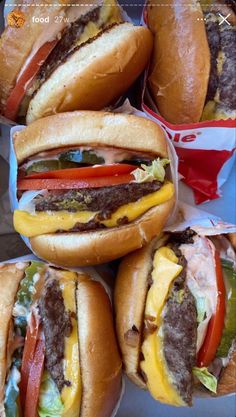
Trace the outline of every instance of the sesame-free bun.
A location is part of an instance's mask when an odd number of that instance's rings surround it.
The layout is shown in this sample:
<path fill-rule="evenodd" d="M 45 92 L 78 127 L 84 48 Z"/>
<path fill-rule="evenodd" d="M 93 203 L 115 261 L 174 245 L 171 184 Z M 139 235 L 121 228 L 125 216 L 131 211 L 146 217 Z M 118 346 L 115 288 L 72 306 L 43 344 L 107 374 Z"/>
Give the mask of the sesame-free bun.
<path fill-rule="evenodd" d="M 0 264 L 0 310 L 1 314 L 0 325 L 0 415 L 3 410 L 4 390 L 7 372 L 8 362 L 8 336 L 11 330 L 11 324 L 12 310 L 15 300 L 16 293 L 20 282 L 24 275 L 25 268 L 27 267 L 27 263 L 18 263 L 14 264 L 9 263 L 9 264 Z"/>
<path fill-rule="evenodd" d="M 217 388 L 217 394 L 218 396 L 225 395 L 236 392 L 236 340 L 234 340 L 233 344 L 230 350 L 229 357 L 229 362 L 227 366 L 223 369 Z"/>
<path fill-rule="evenodd" d="M 77 309 L 79 340 L 80 359 L 83 390 L 80 414 L 80 417 L 110 417 L 120 397 L 121 389 L 121 369 L 122 367 L 115 336 L 112 316 L 111 305 L 108 296 L 100 283 L 91 280 L 78 283 L 77 294 Z"/>
<path fill-rule="evenodd" d="M 140 357 L 141 347 L 143 339 L 143 330 L 144 312 L 146 303 L 146 299 L 149 285 L 148 280 L 150 274 L 153 268 L 152 258 L 155 251 L 161 246 L 165 244 L 166 238 L 165 237 L 158 239 L 153 239 L 151 243 L 141 249 L 134 252 L 124 257 L 120 264 L 116 281 L 114 299 L 117 335 L 123 361 L 124 369 L 128 377 L 137 385 L 142 389 L 146 389 L 146 384 L 139 371 Z"/>
<path fill-rule="evenodd" d="M 210 53 L 201 6 L 196 0 L 190 0 L 187 5 L 185 0 L 180 0 L 177 5 L 175 0 L 149 0 L 147 8 L 147 14 L 148 26 L 154 35 L 154 48 L 150 71 L 149 84 L 153 98 L 162 116 L 168 121 L 174 124 L 187 123 L 192 123 L 200 120 L 203 110 L 207 92 L 210 69 Z"/>
<path fill-rule="evenodd" d="M 30 102 L 26 118 L 27 124 L 31 123 L 35 120 L 52 114 L 77 110 L 100 110 L 121 96 L 143 71 L 147 63 L 151 53 L 153 40 L 150 32 L 147 28 L 134 26 L 130 23 L 124 23 L 113 26 L 101 33 L 95 38 L 80 46 L 69 54 L 66 60 L 59 65 L 42 85 L 34 95 Z"/>
<path fill-rule="evenodd" d="M 24 129 L 14 134 L 14 146 L 18 163 L 20 164 L 27 158 L 40 152 L 67 146 L 79 146 L 83 145 L 90 146 L 116 147 L 134 151 L 138 151 L 164 157 L 168 157 L 167 144 L 163 130 L 154 122 L 145 118 L 125 114 L 105 112 L 86 111 L 59 114 L 35 121 Z"/>
<path fill-rule="evenodd" d="M 46 234 L 37 236 L 30 239 L 32 249 L 37 256 L 54 264 L 67 267 L 93 265 L 105 263 L 123 256 L 146 245 L 153 237 L 161 232 L 174 206 L 175 200 L 174 196 L 167 201 L 151 209 L 134 221 L 126 225 L 108 229 L 88 232 L 81 232 Z"/>
<path fill-rule="evenodd" d="M 115 316 L 117 336 L 123 362 L 124 369 L 128 377 L 137 385 L 141 388 L 147 389 L 145 380 L 140 372 L 141 348 L 143 341 L 144 314 L 147 295 L 150 284 L 149 280 L 153 267 L 153 257 L 157 249 L 167 244 L 169 235 L 165 234 L 154 239 L 146 246 L 130 254 L 123 258 L 120 264 L 116 280 L 114 296 Z M 236 392 L 236 339 L 235 339 L 229 352 L 229 363 L 223 369 L 218 381 L 217 392 L 217 396 L 225 395 Z M 199 395 L 198 384 L 195 394 L 197 398 Z M 203 389 L 204 394 L 208 393 L 210 398 L 211 392 Z"/>
<path fill-rule="evenodd" d="M 91 270 L 91 275 L 87 273 L 78 272 L 77 279 L 76 299 L 79 349 L 78 353 L 82 384 L 82 394 L 80 412 L 77 417 L 110 417 L 120 399 L 122 387 L 122 365 L 117 345 L 113 322 L 111 303 L 102 282 L 95 281 Z M 0 296 L 0 309 L 1 313 L 0 328 L 0 417 L 5 416 L 4 403 L 5 388 L 7 375 L 12 359 L 13 327 L 12 314 L 15 301 L 20 282 L 23 279 L 25 270 L 29 264 L 25 261 L 16 263 L 0 265 L 0 283 L 1 287 Z M 60 279 L 61 270 L 55 270 L 55 279 Z M 54 269 L 48 265 L 48 270 Z M 71 417 L 67 413 L 66 417 Z"/>
<path fill-rule="evenodd" d="M 68 0 L 58 1 L 46 0 L 40 1 L 37 7 L 31 6 L 30 8 L 29 4 L 32 4 L 32 0 L 25 0 L 20 1 L 21 5 L 14 8 L 13 10 L 22 12 L 25 19 L 23 26 L 19 27 L 11 26 L 7 26 L 1 36 L 0 41 L 0 113 L 4 113 L 5 104 L 8 97 L 16 82 L 18 74 L 24 65 L 34 46 L 38 40 L 48 29 L 49 23 L 43 23 L 44 19 L 50 16 L 50 22 L 53 22 L 56 16 L 63 16 L 63 15 L 68 3 L 72 3 Z M 41 17 L 41 23 L 36 20 Z"/>

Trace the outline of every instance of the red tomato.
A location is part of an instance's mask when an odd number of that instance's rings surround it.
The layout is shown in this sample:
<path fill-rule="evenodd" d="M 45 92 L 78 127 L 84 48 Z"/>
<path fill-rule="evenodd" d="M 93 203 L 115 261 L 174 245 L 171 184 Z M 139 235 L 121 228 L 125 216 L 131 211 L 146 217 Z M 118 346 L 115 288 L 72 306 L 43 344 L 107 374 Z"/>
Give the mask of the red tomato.
<path fill-rule="evenodd" d="M 121 175 L 116 175 L 108 177 L 104 177 L 73 179 L 18 179 L 18 190 L 41 190 L 46 189 L 51 190 L 58 189 L 56 190 L 67 189 L 95 188 L 96 188 L 109 186 L 128 183 L 134 179 L 133 174 L 125 174 Z"/>
<path fill-rule="evenodd" d="M 36 75 L 44 62 L 59 40 L 54 41 L 45 43 L 37 52 L 28 65 L 18 80 L 10 95 L 7 100 L 5 112 L 5 117 L 15 121 L 21 103 L 25 95 L 27 89 L 30 83 Z"/>
<path fill-rule="evenodd" d="M 215 357 L 217 349 L 220 343 L 224 326 L 225 312 L 225 302 L 226 294 L 221 263 L 219 253 L 215 250 L 215 262 L 216 272 L 217 288 L 218 292 L 217 297 L 217 303 L 215 315 L 212 317 L 209 323 L 206 336 L 203 344 L 198 354 L 197 363 L 198 367 L 207 367 L 212 361 Z"/>
<path fill-rule="evenodd" d="M 25 401 L 24 417 L 38 417 L 37 409 L 41 384 L 42 376 L 44 368 L 45 350 L 45 344 L 44 339 L 40 338 L 37 342 L 34 358 L 30 370 Z"/>
<path fill-rule="evenodd" d="M 28 380 L 31 366 L 33 362 L 36 347 L 39 331 L 39 323 L 35 318 L 33 313 L 31 317 L 31 322 L 27 329 L 23 354 L 21 370 L 20 393 L 20 398 L 23 411 L 25 406 L 25 401 L 27 389 Z"/>
<path fill-rule="evenodd" d="M 103 165 L 88 167 L 82 167 L 65 169 L 49 171 L 45 172 L 27 175 L 24 179 L 76 179 L 83 178 L 100 177 L 117 175 L 124 174 L 132 172 L 136 168 L 132 165 L 126 164 L 120 164 L 115 164 L 107 165 Z"/>

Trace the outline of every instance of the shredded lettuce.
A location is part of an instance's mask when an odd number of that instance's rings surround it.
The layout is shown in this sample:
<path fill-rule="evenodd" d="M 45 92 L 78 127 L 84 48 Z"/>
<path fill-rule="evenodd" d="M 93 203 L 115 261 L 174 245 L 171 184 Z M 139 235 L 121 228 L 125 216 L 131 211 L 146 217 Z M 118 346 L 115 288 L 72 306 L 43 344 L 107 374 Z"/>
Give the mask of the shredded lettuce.
<path fill-rule="evenodd" d="M 197 317 L 197 322 L 200 323 L 206 319 L 206 314 L 207 310 L 206 301 L 205 297 L 197 297 L 196 299 Z"/>
<path fill-rule="evenodd" d="M 20 375 L 19 370 L 14 365 L 9 374 L 6 386 L 4 404 L 5 409 L 6 417 L 19 417 L 19 409 L 17 401 L 19 394 L 19 390 L 18 386 L 20 379 Z"/>
<path fill-rule="evenodd" d="M 38 413 L 40 417 L 59 417 L 62 415 L 64 407 L 61 398 L 60 393 L 55 383 L 52 379 L 46 370 L 43 375 L 42 381 L 40 389 L 40 393 L 38 407 Z"/>
<path fill-rule="evenodd" d="M 217 378 L 209 372 L 207 368 L 205 367 L 200 368 L 196 367 L 193 368 L 193 373 L 196 378 L 198 378 L 201 383 L 209 390 L 214 393 L 218 392 L 217 391 Z"/>
<path fill-rule="evenodd" d="M 165 176 L 165 171 L 164 167 L 170 163 L 171 162 L 167 159 L 162 158 L 158 158 L 153 161 L 151 165 L 149 165 L 141 164 L 141 168 L 138 168 L 131 173 L 135 176 L 135 181 L 139 183 L 147 182 L 151 182 L 152 181 L 157 180 L 161 182 L 164 182 Z"/>

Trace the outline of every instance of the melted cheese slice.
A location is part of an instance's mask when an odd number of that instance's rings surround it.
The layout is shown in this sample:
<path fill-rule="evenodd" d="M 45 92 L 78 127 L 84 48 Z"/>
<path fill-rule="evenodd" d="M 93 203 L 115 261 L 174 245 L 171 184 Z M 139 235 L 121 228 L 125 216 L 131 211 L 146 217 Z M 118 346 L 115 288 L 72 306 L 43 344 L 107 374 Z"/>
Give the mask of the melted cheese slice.
<path fill-rule="evenodd" d="M 167 247 L 163 247 L 156 251 L 153 264 L 154 268 L 152 274 L 153 283 L 148 292 L 145 311 L 145 315 L 155 317 L 155 321 L 152 322 L 157 326 L 156 332 L 147 336 L 144 341 L 142 347 L 142 352 L 144 356 L 144 360 L 140 364 L 147 377 L 147 386 L 152 396 L 157 400 L 171 405 L 180 406 L 186 405 L 175 388 L 166 364 L 163 351 L 163 340 L 161 328 L 162 322 L 162 313 L 165 302 L 169 292 L 170 287 L 174 279 L 179 275 L 183 267 L 177 264 L 178 260 L 173 251 Z"/>
<path fill-rule="evenodd" d="M 119 23 L 122 21 L 121 16 L 120 9 L 117 4 L 115 0 L 104 0 L 100 12 L 98 21 L 94 22 L 90 21 L 85 27 L 83 32 L 79 38 L 77 42 L 77 46 L 78 46 L 92 38 L 97 36 L 100 31 L 103 30 L 104 26 L 108 26 L 115 23 Z"/>
<path fill-rule="evenodd" d="M 39 235 L 50 233 L 54 233 L 59 230 L 68 231 L 74 227 L 78 223 L 86 224 L 96 216 L 97 212 L 79 211 L 74 213 L 66 211 L 50 212 L 36 212 L 35 214 L 31 214 L 25 211 L 15 210 L 14 215 L 14 227 L 17 232 L 27 237 L 33 237 Z M 172 183 L 166 183 L 157 191 L 146 196 L 135 202 L 127 204 L 117 209 L 112 215 L 110 219 L 100 222 L 105 226 L 109 228 L 118 226 L 117 222 L 124 217 L 128 218 L 129 222 L 131 222 L 142 215 L 147 211 L 153 207 L 161 204 L 169 200 L 174 194 L 174 187 Z"/>
<path fill-rule="evenodd" d="M 69 337 L 65 339 L 65 348 L 64 371 L 64 375 L 66 380 L 70 381 L 71 385 L 64 387 L 61 393 L 61 397 L 64 407 L 61 417 L 78 417 L 80 410 L 82 391 L 82 385 L 79 360 L 79 346 L 77 324 L 77 320 L 73 317 L 71 317 L 72 331 Z M 76 314 L 76 304 L 75 300 L 76 282 L 77 277 L 75 273 L 66 271 L 67 272 L 61 272 L 60 285 L 63 296 L 65 308 L 66 310 Z"/>

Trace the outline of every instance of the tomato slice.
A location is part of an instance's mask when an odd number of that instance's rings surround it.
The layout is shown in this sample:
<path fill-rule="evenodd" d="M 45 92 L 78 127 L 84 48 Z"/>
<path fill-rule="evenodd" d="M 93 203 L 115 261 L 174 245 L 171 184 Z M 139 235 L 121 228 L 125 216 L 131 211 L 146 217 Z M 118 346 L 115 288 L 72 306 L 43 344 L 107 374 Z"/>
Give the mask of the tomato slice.
<path fill-rule="evenodd" d="M 56 190 L 67 189 L 95 188 L 97 188 L 128 183 L 133 180 L 134 180 L 134 176 L 131 174 L 125 174 L 121 175 L 116 175 L 108 177 L 102 177 L 74 179 L 28 179 L 26 178 L 18 180 L 18 190 L 41 190 L 46 189 L 51 190 L 58 189 Z"/>
<path fill-rule="evenodd" d="M 58 41 L 59 40 L 55 40 L 51 42 L 46 42 L 37 52 L 32 58 L 29 64 L 21 75 L 6 102 L 5 117 L 11 120 L 15 120 L 21 103 L 25 95 L 26 90 L 29 86 L 29 84 L 37 74 L 40 68 L 50 53 L 54 48 Z"/>
<path fill-rule="evenodd" d="M 216 270 L 217 292 L 218 290 L 217 298 L 217 302 L 215 315 L 210 319 L 209 323 L 206 336 L 203 344 L 198 354 L 197 363 L 199 367 L 204 367 L 209 365 L 215 357 L 217 349 L 220 343 L 223 331 L 224 326 L 225 312 L 225 304 L 226 294 L 221 263 L 219 253 L 215 250 L 215 264 Z"/>
<path fill-rule="evenodd" d="M 29 376 L 31 366 L 33 362 L 36 347 L 39 331 L 39 324 L 38 320 L 36 320 L 34 315 L 32 314 L 31 318 L 31 322 L 27 329 L 23 354 L 21 370 L 20 393 L 20 398 L 23 411 L 25 406 L 25 401 Z"/>
<path fill-rule="evenodd" d="M 110 176 L 124 174 L 132 172 L 136 168 L 132 165 L 126 164 L 120 164 L 115 164 L 107 165 L 103 165 L 88 167 L 72 168 L 66 169 L 56 170 L 32 174 L 28 175 L 23 179 L 39 179 L 37 178 L 44 179 L 74 179 Z"/>
<path fill-rule="evenodd" d="M 45 345 L 44 338 L 40 337 L 37 342 L 36 348 L 32 365 L 31 366 L 29 376 L 26 396 L 25 403 L 24 417 L 38 417 L 37 409 L 39 397 L 41 381 L 44 368 L 45 350 Z"/>

